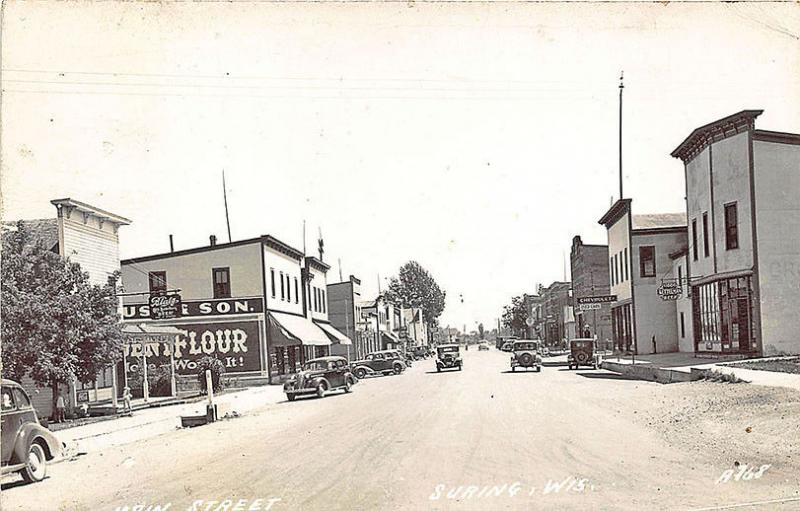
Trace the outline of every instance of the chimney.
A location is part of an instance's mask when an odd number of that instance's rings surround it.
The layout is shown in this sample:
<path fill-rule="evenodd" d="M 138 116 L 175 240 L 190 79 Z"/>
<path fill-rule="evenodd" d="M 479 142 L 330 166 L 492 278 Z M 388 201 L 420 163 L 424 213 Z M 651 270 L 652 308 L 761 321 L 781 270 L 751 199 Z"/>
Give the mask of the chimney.
<path fill-rule="evenodd" d="M 171 253 L 174 252 L 173 234 L 169 234 L 169 239 L 170 251 Z"/>
<path fill-rule="evenodd" d="M 212 234 L 209 238 L 210 242 L 210 246 L 216 246 L 216 240 L 217 242 L 216 236 Z"/>

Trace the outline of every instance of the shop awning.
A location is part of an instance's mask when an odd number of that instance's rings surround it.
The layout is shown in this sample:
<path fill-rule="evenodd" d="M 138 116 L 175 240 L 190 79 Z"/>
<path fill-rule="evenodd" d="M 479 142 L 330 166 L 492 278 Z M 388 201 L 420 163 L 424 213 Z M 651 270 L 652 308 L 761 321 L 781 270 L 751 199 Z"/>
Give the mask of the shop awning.
<path fill-rule="evenodd" d="M 295 315 L 275 312 L 269 312 L 269 324 L 272 346 L 288 346 L 300 344 L 318 346 L 326 346 L 332 344 L 327 334 L 322 329 L 309 319 L 304 317 Z"/>
<path fill-rule="evenodd" d="M 316 322 L 316 325 L 320 327 L 328 336 L 334 344 L 348 345 L 352 345 L 352 340 L 345 335 L 329 324 L 320 322 Z"/>

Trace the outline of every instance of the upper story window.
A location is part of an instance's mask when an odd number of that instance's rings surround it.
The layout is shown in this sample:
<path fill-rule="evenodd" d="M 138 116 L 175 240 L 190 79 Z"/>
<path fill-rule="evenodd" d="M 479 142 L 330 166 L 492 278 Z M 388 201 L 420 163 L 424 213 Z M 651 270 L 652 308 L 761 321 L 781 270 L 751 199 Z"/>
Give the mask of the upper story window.
<path fill-rule="evenodd" d="M 696 261 L 698 260 L 698 250 L 697 243 L 698 239 L 697 224 L 697 220 L 692 218 L 692 248 L 693 260 Z"/>
<path fill-rule="evenodd" d="M 272 298 L 276 298 L 276 289 L 275 272 L 274 268 L 270 268 L 271 289 L 271 294 Z"/>
<path fill-rule="evenodd" d="M 628 280 L 629 276 L 629 262 L 628 253 L 628 249 L 627 246 L 624 250 L 624 257 L 623 261 L 624 271 L 624 280 Z"/>
<path fill-rule="evenodd" d="M 166 292 L 167 288 L 167 279 L 165 271 L 154 271 L 149 273 L 149 289 L 150 293 Z"/>
<path fill-rule="evenodd" d="M 280 296 L 281 300 L 286 300 L 285 291 L 286 293 L 285 286 L 284 276 L 283 272 L 280 272 Z"/>
<path fill-rule="evenodd" d="M 725 217 L 726 249 L 727 250 L 736 249 L 739 247 L 738 242 L 738 219 L 737 204 L 736 202 L 724 205 Z"/>
<path fill-rule="evenodd" d="M 679 264 L 678 268 L 678 284 L 682 291 L 683 287 L 683 283 L 682 268 Z"/>
<path fill-rule="evenodd" d="M 640 277 L 655 277 L 656 272 L 655 255 L 655 246 L 639 246 L 640 270 Z"/>
<path fill-rule="evenodd" d="M 287 301 L 291 302 L 291 288 L 290 281 L 291 283 L 290 277 L 287 273 L 286 276 L 286 287 Z"/>
<path fill-rule="evenodd" d="M 708 217 L 707 213 L 703 213 L 702 220 L 703 235 L 703 239 L 704 257 L 709 257 L 709 238 L 708 221 Z"/>
<path fill-rule="evenodd" d="M 299 288 L 298 281 L 297 277 L 294 277 L 294 287 L 295 303 L 299 303 Z"/>
<path fill-rule="evenodd" d="M 228 267 L 222 268 L 213 268 L 212 273 L 213 288 L 214 298 L 231 298 L 230 277 L 230 271 Z"/>
<path fill-rule="evenodd" d="M 325 290 L 321 290 L 321 298 L 322 312 L 326 314 L 327 309 L 326 304 L 326 294 Z"/>

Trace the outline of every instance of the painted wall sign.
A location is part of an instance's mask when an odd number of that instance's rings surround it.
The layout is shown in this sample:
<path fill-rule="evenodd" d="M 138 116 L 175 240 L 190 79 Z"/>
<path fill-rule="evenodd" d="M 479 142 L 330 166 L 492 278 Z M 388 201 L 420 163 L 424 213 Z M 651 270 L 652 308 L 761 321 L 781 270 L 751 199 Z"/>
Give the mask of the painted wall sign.
<path fill-rule="evenodd" d="M 193 301 L 182 301 L 180 309 L 180 317 L 188 317 L 228 316 L 230 315 L 243 314 L 262 313 L 264 309 L 262 298 L 241 298 L 237 299 L 228 299 Z M 151 315 L 150 304 L 123 305 L 123 319 L 127 320 L 136 319 L 159 319 Z"/>
<path fill-rule="evenodd" d="M 261 346 L 258 320 L 242 322 L 182 324 L 180 328 L 187 331 L 188 335 L 177 334 L 174 343 L 174 357 L 177 374 L 195 374 L 197 369 L 197 361 L 205 356 L 212 356 L 222 361 L 227 372 L 248 372 L 261 370 Z M 143 355 L 147 357 L 148 366 L 170 365 L 170 353 L 173 343 L 171 339 L 160 342 L 158 338 L 148 341 L 141 337 L 134 337 L 127 340 L 123 348 L 128 364 L 128 371 L 136 371 Z"/>
<path fill-rule="evenodd" d="M 182 314 L 182 304 L 180 294 L 174 293 L 169 294 L 165 293 L 156 293 L 150 295 L 149 302 L 149 308 L 150 317 L 155 320 L 163 320 L 179 318 Z"/>

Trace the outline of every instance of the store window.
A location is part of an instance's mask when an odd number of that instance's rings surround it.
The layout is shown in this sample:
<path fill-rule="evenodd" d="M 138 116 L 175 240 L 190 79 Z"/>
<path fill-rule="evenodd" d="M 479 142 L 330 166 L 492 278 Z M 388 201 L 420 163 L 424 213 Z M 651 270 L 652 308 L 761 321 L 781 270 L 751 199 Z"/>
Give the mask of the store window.
<path fill-rule="evenodd" d="M 727 250 L 736 249 L 739 247 L 738 242 L 738 217 L 737 206 L 736 202 L 724 205 L 725 217 L 726 249 Z"/>
<path fill-rule="evenodd" d="M 639 247 L 640 269 L 640 276 L 644 278 L 647 277 L 655 277 L 656 272 L 655 257 L 655 246 L 643 246 Z"/>
<path fill-rule="evenodd" d="M 212 271 L 213 291 L 215 299 L 220 298 L 231 298 L 230 279 L 230 271 L 228 267 L 224 268 L 213 268 Z"/>
<path fill-rule="evenodd" d="M 151 294 L 155 293 L 166 292 L 167 288 L 166 271 L 154 271 L 148 273 L 149 286 L 149 290 Z"/>
<path fill-rule="evenodd" d="M 757 350 L 753 321 L 751 276 L 723 280 L 699 286 L 693 294 L 693 307 L 696 347 L 698 351 L 735 352 L 748 352 Z"/>

